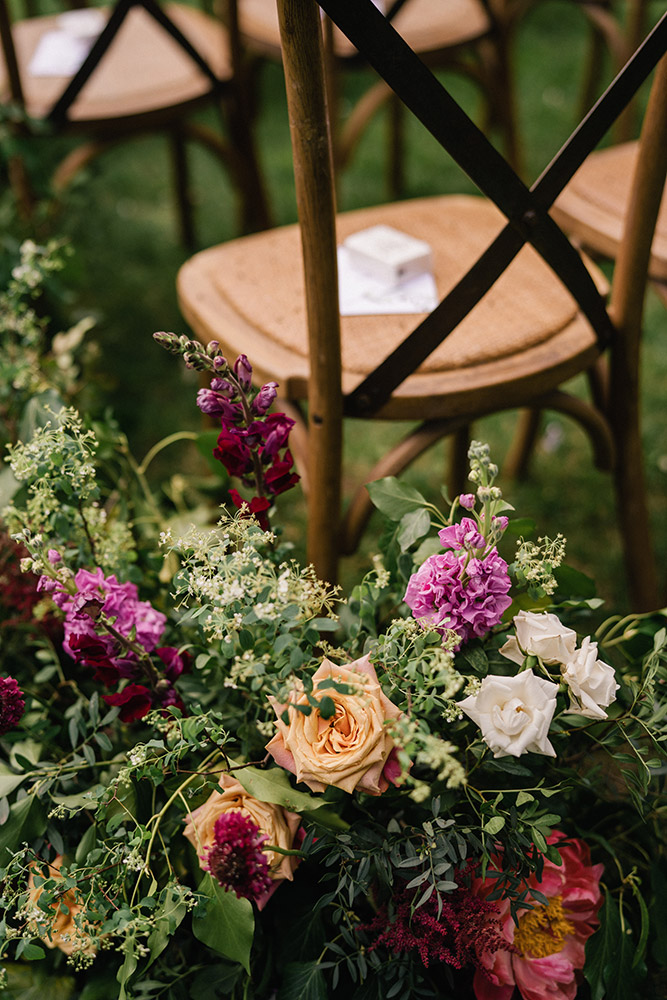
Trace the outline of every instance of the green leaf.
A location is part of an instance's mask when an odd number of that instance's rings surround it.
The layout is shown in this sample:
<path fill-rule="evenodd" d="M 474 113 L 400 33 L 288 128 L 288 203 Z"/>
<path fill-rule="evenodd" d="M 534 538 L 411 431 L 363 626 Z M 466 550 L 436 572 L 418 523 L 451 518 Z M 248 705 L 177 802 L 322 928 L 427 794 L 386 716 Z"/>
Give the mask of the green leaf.
<path fill-rule="evenodd" d="M 323 798 L 316 798 L 310 794 L 294 790 L 291 785 L 287 773 L 281 768 L 273 768 L 263 771 L 254 767 L 248 766 L 234 771 L 234 776 L 248 793 L 261 801 L 280 805 L 289 810 L 297 813 L 312 812 L 327 804 Z"/>
<path fill-rule="evenodd" d="M 643 992 L 640 984 L 646 966 L 632 966 L 635 953 L 635 944 L 632 937 L 622 925 L 618 905 L 608 892 L 599 913 L 600 927 L 586 944 L 586 957 L 584 974 L 591 988 L 591 1000 L 628 1000 L 628 998 L 642 996 Z"/>
<path fill-rule="evenodd" d="M 553 571 L 557 581 L 559 600 L 565 597 L 586 599 L 595 598 L 596 590 L 594 581 L 582 572 L 564 563 Z"/>
<path fill-rule="evenodd" d="M 401 518 L 397 539 L 401 551 L 407 551 L 415 542 L 428 534 L 431 527 L 431 519 L 429 513 L 424 507 L 410 511 Z"/>
<path fill-rule="evenodd" d="M 519 807 L 529 802 L 534 801 L 534 796 L 530 793 L 526 791 L 520 791 L 517 795 L 516 802 L 516 806 Z"/>
<path fill-rule="evenodd" d="M 0 773 L 0 797 L 4 797 L 10 795 L 25 779 L 25 774 L 18 775 L 11 773 Z"/>
<path fill-rule="evenodd" d="M 206 900 L 194 910 L 192 924 L 194 934 L 197 939 L 224 957 L 240 964 L 249 973 L 250 954 L 254 933 L 254 917 L 251 903 L 246 899 L 240 899 L 232 892 L 224 890 L 208 874 L 200 883 L 198 891 L 206 896 Z"/>
<path fill-rule="evenodd" d="M 277 1000 L 327 1000 L 327 990 L 323 970 L 315 963 L 289 963 L 285 967 Z"/>
<path fill-rule="evenodd" d="M 495 835 L 502 830 L 505 825 L 506 821 L 504 817 L 496 815 L 494 816 L 484 825 L 483 830 L 490 835 Z"/>
<path fill-rule="evenodd" d="M 29 961 L 39 960 L 45 957 L 45 952 L 43 948 L 38 945 L 31 943 L 29 943 L 23 950 L 21 957 Z"/>
<path fill-rule="evenodd" d="M 0 866 L 5 864 L 7 859 L 6 850 L 13 851 L 24 841 L 30 842 L 45 832 L 47 821 L 46 813 L 39 799 L 33 795 L 29 795 L 10 806 L 10 816 L 8 821 L 0 830 Z"/>
<path fill-rule="evenodd" d="M 96 834 L 96 825 L 91 825 L 86 831 L 80 841 L 75 854 L 75 859 L 78 864 L 84 864 L 89 853 L 92 851 L 97 839 Z"/>
<path fill-rule="evenodd" d="M 374 505 L 391 520 L 399 522 L 405 514 L 427 506 L 427 501 L 418 491 L 393 477 L 387 477 L 365 485 L 367 490 Z"/>
<path fill-rule="evenodd" d="M 181 893 L 175 891 L 172 887 L 168 887 L 163 900 L 154 915 L 154 929 L 148 938 L 147 943 L 150 953 L 147 967 L 153 962 L 166 947 L 170 938 L 179 926 L 187 912 L 187 908 Z"/>

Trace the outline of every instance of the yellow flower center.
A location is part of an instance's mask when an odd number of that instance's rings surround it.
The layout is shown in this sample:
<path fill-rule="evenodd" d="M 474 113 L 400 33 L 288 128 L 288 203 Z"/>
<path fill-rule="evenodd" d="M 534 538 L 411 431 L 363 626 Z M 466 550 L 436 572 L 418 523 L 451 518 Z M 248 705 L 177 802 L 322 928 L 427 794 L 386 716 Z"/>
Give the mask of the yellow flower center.
<path fill-rule="evenodd" d="M 521 955 L 528 954 L 535 958 L 542 958 L 558 952 L 562 949 L 566 936 L 574 932 L 574 925 L 565 916 L 561 895 L 550 899 L 547 905 L 536 906 L 522 915 L 514 934 L 514 943 Z"/>

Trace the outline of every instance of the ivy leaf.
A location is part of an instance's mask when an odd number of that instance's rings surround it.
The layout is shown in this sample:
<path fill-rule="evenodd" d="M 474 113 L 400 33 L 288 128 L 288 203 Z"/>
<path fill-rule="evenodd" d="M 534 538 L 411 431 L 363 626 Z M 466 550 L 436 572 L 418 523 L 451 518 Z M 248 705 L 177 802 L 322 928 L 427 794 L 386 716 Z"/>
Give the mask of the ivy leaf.
<path fill-rule="evenodd" d="M 290 963 L 285 966 L 282 981 L 277 1000 L 327 1000 L 327 990 L 323 970 L 315 963 Z"/>
<path fill-rule="evenodd" d="M 252 905 L 248 899 L 238 899 L 234 892 L 225 890 L 207 875 L 199 885 L 198 891 L 207 897 L 193 912 L 192 926 L 195 937 L 203 943 L 224 957 L 240 964 L 250 974 L 249 962 L 254 932 L 254 918 Z"/>
<path fill-rule="evenodd" d="M 427 506 L 427 501 L 417 490 L 393 477 L 387 477 L 367 484 L 366 488 L 374 505 L 391 520 L 400 521 L 404 515 L 412 511 L 418 510 Z"/>

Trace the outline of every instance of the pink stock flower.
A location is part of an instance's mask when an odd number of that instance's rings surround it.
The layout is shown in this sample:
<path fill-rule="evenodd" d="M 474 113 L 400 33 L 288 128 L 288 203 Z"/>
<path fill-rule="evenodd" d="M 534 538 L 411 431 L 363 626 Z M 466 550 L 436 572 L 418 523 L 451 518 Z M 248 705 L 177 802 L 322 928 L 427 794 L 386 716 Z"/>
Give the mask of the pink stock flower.
<path fill-rule="evenodd" d="M 17 681 L 11 677 L 1 677 L 0 682 L 0 736 L 4 734 L 17 725 L 23 715 L 25 708 L 23 693 L 19 687 Z"/>
<path fill-rule="evenodd" d="M 561 831 L 553 831 L 547 842 L 558 845 L 563 863 L 559 866 L 545 858 L 541 882 L 532 875 L 527 885 L 547 897 L 546 905 L 536 901 L 532 908 L 519 910 L 518 925 L 513 922 L 508 899 L 496 901 L 503 932 L 509 950 L 482 951 L 480 955 L 481 968 L 475 973 L 474 990 L 477 1000 L 510 1000 L 516 987 L 523 1000 L 574 1000 L 581 980 L 585 957 L 585 943 L 598 927 L 597 913 L 602 903 L 599 881 L 603 870 L 603 865 L 591 865 L 589 849 L 582 840 L 574 839 L 561 846 L 566 837 Z M 488 897 L 498 881 L 488 877 L 484 882 L 478 881 L 472 887 L 484 898 Z"/>
<path fill-rule="evenodd" d="M 493 546 L 485 555 L 485 539 L 472 519 L 464 518 L 462 522 L 441 530 L 438 536 L 448 551 L 430 556 L 410 579 L 404 598 L 416 618 L 443 633 L 448 629 L 456 631 L 464 643 L 474 637 L 483 637 L 495 625 L 501 621 L 503 613 L 512 602 L 508 594 L 511 584 L 506 563 Z"/>
<path fill-rule="evenodd" d="M 153 651 L 162 636 L 166 623 L 166 616 L 154 609 L 148 601 L 139 601 L 137 586 L 130 582 L 120 583 L 114 574 L 106 577 L 100 567 L 92 571 L 80 569 L 73 578 L 78 592 L 72 596 L 57 585 L 52 591 L 53 602 L 65 612 L 65 639 L 63 647 L 67 653 L 77 659 L 69 641 L 74 634 L 98 639 L 105 644 L 109 657 L 118 653 L 116 641 L 111 635 L 100 636 L 96 633 L 95 620 L 101 614 L 114 619 L 114 629 L 126 638 L 134 631 L 134 641 L 149 653 Z M 52 581 L 42 577 L 39 582 L 46 591 Z"/>

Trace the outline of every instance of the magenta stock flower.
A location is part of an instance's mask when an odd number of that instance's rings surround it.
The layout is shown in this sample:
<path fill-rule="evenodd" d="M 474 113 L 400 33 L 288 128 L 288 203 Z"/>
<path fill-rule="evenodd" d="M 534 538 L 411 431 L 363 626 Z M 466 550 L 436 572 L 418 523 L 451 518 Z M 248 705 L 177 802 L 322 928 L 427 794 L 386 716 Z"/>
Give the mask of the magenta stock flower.
<path fill-rule="evenodd" d="M 104 643 L 109 656 L 121 662 L 125 659 L 134 659 L 125 649 L 119 657 L 118 641 L 109 634 L 101 636 L 96 632 L 95 621 L 99 614 L 115 619 L 113 628 L 126 639 L 133 633 L 133 641 L 149 653 L 155 648 L 161 637 L 166 624 L 166 616 L 154 609 L 149 602 L 139 600 L 137 586 L 130 582 L 120 583 L 114 574 L 105 577 L 101 567 L 91 571 L 81 568 L 73 578 L 78 592 L 73 596 L 57 584 L 52 591 L 53 602 L 65 612 L 65 639 L 63 647 L 67 653 L 76 659 L 69 640 L 73 634 L 98 639 Z M 52 581 L 48 581 L 42 589 L 49 589 Z"/>
<path fill-rule="evenodd" d="M 215 822 L 213 845 L 207 848 L 202 859 L 202 866 L 224 888 L 235 892 L 237 897 L 257 901 L 272 888 L 268 861 L 261 847 L 268 839 L 266 835 L 261 833 L 258 825 L 240 811 L 231 810 L 221 814 Z"/>
<path fill-rule="evenodd" d="M 11 677 L 0 677 L 0 737 L 17 725 L 24 713 L 25 705 L 23 694 L 16 680 Z"/>
<path fill-rule="evenodd" d="M 448 551 L 430 556 L 410 579 L 404 598 L 416 618 L 444 634 L 448 628 L 460 634 L 462 642 L 485 635 L 492 627 L 501 621 L 503 613 L 512 602 L 508 594 L 511 583 L 506 562 L 500 557 L 495 546 L 485 553 L 485 540 L 474 520 L 465 517 L 461 522 L 441 530 L 438 537 Z"/>

